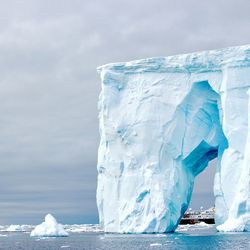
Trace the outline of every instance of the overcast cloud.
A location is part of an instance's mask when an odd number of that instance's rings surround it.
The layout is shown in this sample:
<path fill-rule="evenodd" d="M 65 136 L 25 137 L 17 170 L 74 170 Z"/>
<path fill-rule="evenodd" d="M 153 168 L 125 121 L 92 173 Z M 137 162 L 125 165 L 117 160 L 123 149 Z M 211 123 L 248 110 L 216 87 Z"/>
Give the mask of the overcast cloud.
<path fill-rule="evenodd" d="M 135 1 L 105 0 L 34 0 L 14 1 L 0 1 L 0 179 L 0 224 L 13 223 L 37 223 L 45 213 L 52 212 L 64 223 L 98 222 L 95 200 L 97 147 L 99 139 L 97 113 L 97 103 L 100 90 L 100 81 L 95 67 L 109 62 L 124 61 L 148 57 L 169 55 L 207 49 L 246 44 L 250 42 L 250 19 L 249 14 L 250 0 L 213 0 L 209 1 L 191 0 L 139 0 Z M 210 169 L 195 190 L 200 196 L 209 193 L 211 202 L 213 168 Z"/>

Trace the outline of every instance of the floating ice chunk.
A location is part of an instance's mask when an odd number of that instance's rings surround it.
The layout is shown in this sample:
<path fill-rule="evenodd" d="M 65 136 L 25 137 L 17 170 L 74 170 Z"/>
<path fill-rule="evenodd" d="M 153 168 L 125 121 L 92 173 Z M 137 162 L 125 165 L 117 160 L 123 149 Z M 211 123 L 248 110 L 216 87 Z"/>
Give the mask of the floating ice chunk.
<path fill-rule="evenodd" d="M 64 229 L 68 232 L 76 233 L 89 232 L 103 232 L 103 231 L 100 226 L 99 224 L 75 224 L 71 225 L 64 225 Z"/>
<path fill-rule="evenodd" d="M 27 224 L 21 225 L 17 225 L 13 224 L 11 225 L 0 225 L 0 232 L 31 232 L 34 228 L 36 226 L 32 225 L 25 225 Z"/>
<path fill-rule="evenodd" d="M 24 231 L 20 225 L 10 225 L 6 230 L 6 231 L 11 232 L 19 232 L 17 231 L 21 232 L 19 231 Z"/>
<path fill-rule="evenodd" d="M 68 234 L 64 229 L 62 225 L 57 223 L 56 219 L 50 214 L 47 214 L 45 217 L 45 221 L 41 224 L 36 226 L 34 230 L 31 232 L 30 236 L 49 237 L 63 237 L 68 236 Z"/>
<path fill-rule="evenodd" d="M 162 244 L 158 243 L 151 243 L 150 245 L 151 247 L 162 246 Z"/>
<path fill-rule="evenodd" d="M 224 223 L 216 227 L 217 230 L 221 232 L 241 232 L 245 231 L 245 227 L 246 223 L 243 219 L 237 219 L 231 218 L 229 219 Z M 249 231 L 248 229 L 247 231 Z"/>

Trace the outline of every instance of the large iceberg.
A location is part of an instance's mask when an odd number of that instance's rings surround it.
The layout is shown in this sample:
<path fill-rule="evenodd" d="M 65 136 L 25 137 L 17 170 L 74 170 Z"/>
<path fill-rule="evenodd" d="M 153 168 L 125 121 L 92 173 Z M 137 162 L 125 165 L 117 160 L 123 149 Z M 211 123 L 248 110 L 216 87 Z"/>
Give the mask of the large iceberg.
<path fill-rule="evenodd" d="M 170 232 L 175 230 L 190 201 L 195 177 L 207 167 L 209 161 L 217 157 L 217 167 L 214 182 L 214 189 L 216 212 L 216 222 L 218 231 L 250 231 L 250 177 L 250 100 L 249 96 L 250 78 L 250 45 L 167 57 L 145 59 L 124 63 L 117 63 L 105 65 L 98 68 L 102 81 L 102 89 L 99 102 L 99 117 L 101 138 L 98 157 L 98 177 L 97 200 L 100 222 L 106 232 L 136 233 L 147 232 Z"/>

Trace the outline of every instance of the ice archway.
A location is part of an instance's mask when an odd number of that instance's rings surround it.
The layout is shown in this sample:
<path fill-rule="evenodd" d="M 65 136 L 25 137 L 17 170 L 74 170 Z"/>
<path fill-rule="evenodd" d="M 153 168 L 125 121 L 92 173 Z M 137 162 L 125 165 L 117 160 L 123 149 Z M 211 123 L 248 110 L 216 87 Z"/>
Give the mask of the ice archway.
<path fill-rule="evenodd" d="M 216 222 L 220 231 L 238 231 L 249 230 L 250 221 L 249 180 L 250 150 L 248 103 L 249 98 L 247 92 L 250 85 L 250 46 L 243 46 L 221 50 L 204 52 L 163 58 L 153 58 L 130 62 L 105 65 L 99 68 L 102 80 L 102 90 L 99 103 L 101 140 L 99 149 L 98 164 L 98 178 L 97 201 L 101 223 L 106 232 L 123 232 L 127 233 L 154 232 L 169 232 L 174 230 L 183 214 L 187 208 L 191 197 L 195 176 L 204 170 L 210 160 L 218 156 L 218 164 L 215 179 L 214 190 L 216 206 Z"/>

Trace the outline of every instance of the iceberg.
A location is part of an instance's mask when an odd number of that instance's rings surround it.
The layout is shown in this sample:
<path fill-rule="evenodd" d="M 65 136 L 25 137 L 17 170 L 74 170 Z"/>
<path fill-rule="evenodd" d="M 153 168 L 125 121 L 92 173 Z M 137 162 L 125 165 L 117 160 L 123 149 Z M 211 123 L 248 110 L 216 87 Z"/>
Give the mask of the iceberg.
<path fill-rule="evenodd" d="M 39 225 L 38 225 L 31 231 L 30 236 L 47 237 L 64 237 L 68 236 L 68 234 L 64 229 L 62 225 L 57 223 L 56 219 L 50 214 L 47 214 L 45 217 L 45 221 Z"/>
<path fill-rule="evenodd" d="M 188 207 L 192 193 L 195 177 L 204 170 L 212 159 L 217 158 L 217 165 L 214 180 L 214 190 L 216 213 L 215 218 L 218 231 L 250 231 L 250 128 L 250 100 L 249 96 L 250 80 L 250 45 L 165 57 L 151 58 L 128 62 L 108 64 L 97 68 L 103 83 L 98 106 L 99 112 L 100 142 L 98 154 L 98 175 L 97 200 L 100 222 L 105 232 L 134 233 L 162 233 L 175 231 L 181 218 Z"/>
<path fill-rule="evenodd" d="M 21 225 L 10 225 L 6 230 L 6 231 L 11 232 L 20 232 L 24 231 Z"/>

